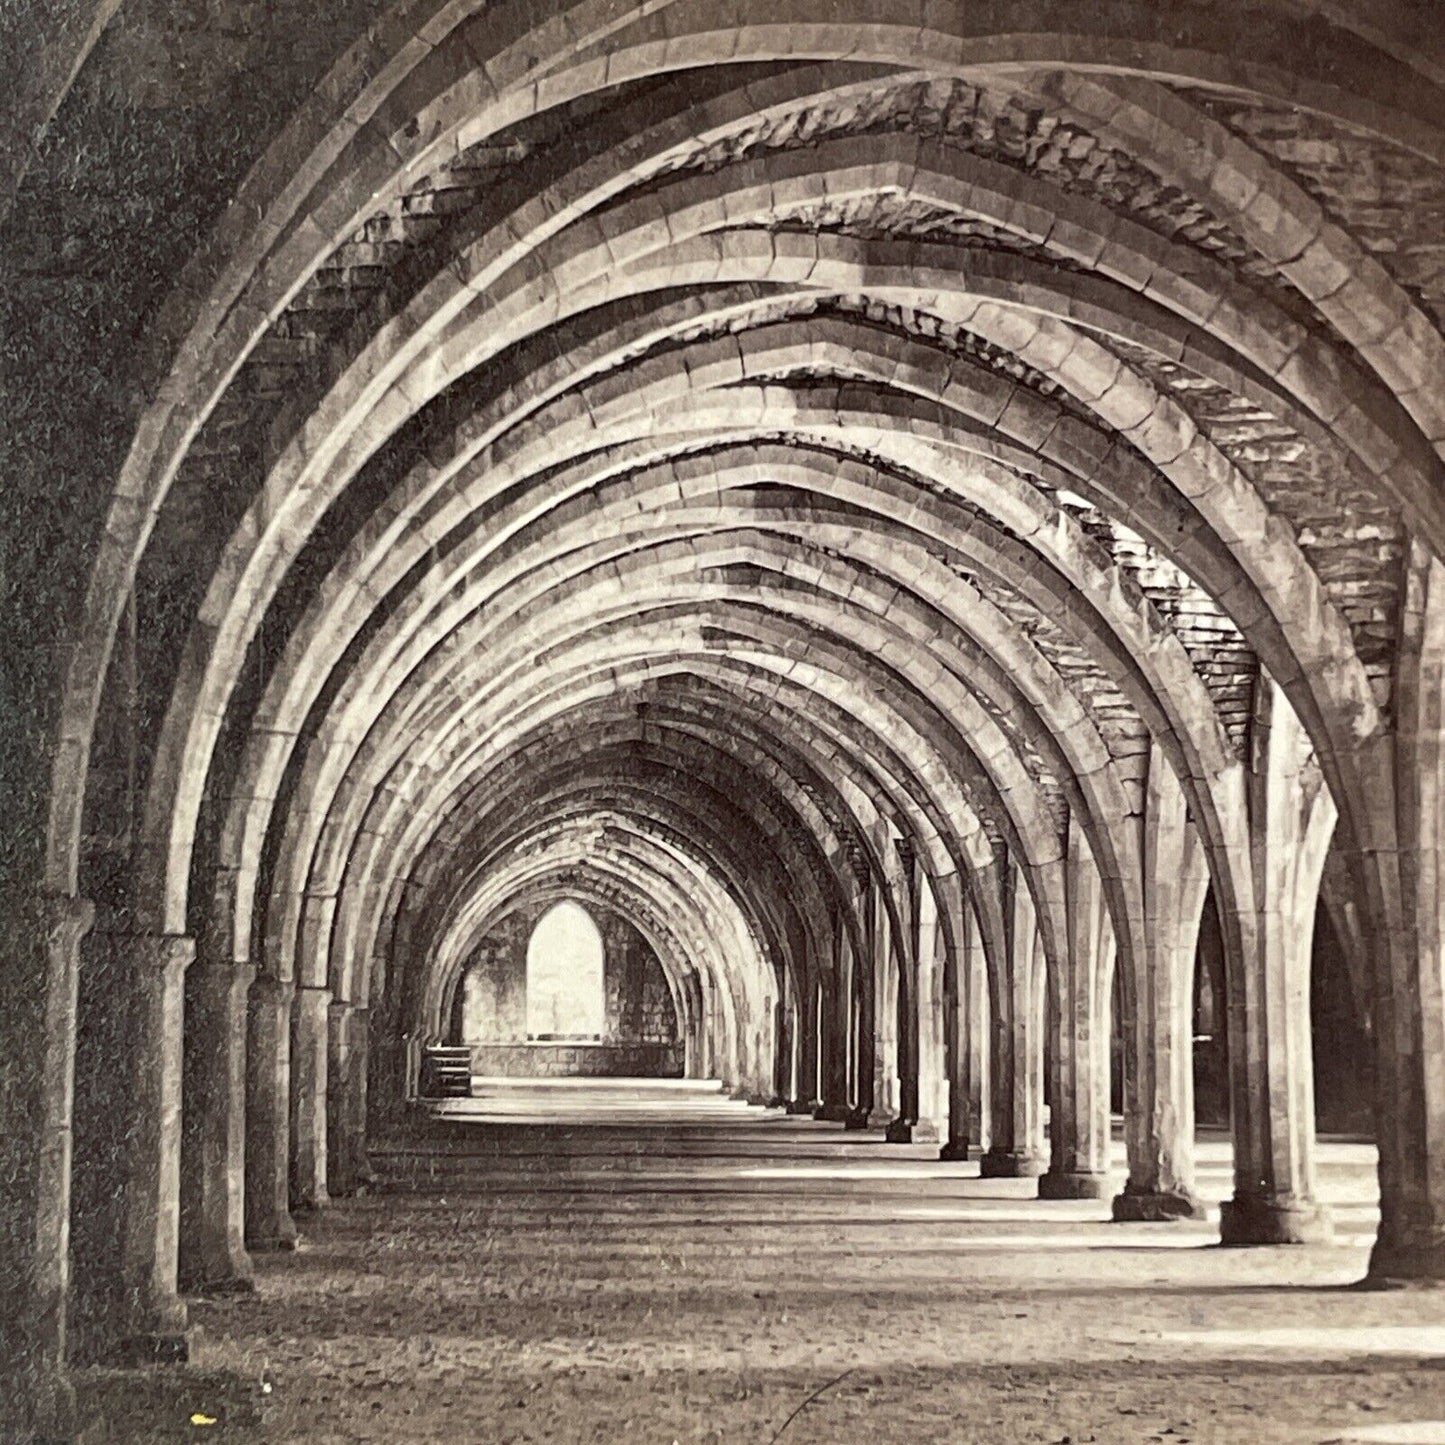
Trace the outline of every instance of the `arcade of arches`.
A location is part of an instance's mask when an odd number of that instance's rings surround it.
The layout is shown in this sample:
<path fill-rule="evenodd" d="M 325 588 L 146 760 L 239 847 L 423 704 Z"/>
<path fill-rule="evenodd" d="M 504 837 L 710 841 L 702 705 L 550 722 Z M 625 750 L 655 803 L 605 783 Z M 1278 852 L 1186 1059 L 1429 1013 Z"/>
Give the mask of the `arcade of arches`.
<path fill-rule="evenodd" d="M 427 1043 L 526 1044 L 525 1034 L 603 1034 L 644 1072 L 717 1081 L 747 1115 L 984 1180 L 1052 1207 L 1249 1245 L 1333 1248 L 1317 1135 L 1345 1130 L 1378 1149 L 1378 1227 L 1355 1272 L 1378 1284 L 1445 1280 L 1445 38 L 1432 0 L 315 0 L 40 0 L 22 5 L 0 58 L 0 354 L 4 356 L 0 982 L 0 1330 L 14 1405 L 39 1439 L 71 1433 L 78 1370 L 186 1357 L 188 1298 L 282 1279 L 299 1230 L 318 1230 L 436 1122 L 417 1095 Z M 560 903 L 582 907 L 640 959 L 618 997 L 505 1038 L 478 966 Z M 1195 1124 L 1216 1124 L 1233 1181 L 1206 1199 L 1196 1167 Z"/>

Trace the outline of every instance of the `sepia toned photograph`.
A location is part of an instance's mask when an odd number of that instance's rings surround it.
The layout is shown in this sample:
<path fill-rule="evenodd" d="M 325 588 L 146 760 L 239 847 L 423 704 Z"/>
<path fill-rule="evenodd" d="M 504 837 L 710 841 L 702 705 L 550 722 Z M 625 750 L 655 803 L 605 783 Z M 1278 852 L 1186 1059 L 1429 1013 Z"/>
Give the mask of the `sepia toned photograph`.
<path fill-rule="evenodd" d="M 1445 0 L 0 0 L 0 1445 L 1445 1445 Z"/>

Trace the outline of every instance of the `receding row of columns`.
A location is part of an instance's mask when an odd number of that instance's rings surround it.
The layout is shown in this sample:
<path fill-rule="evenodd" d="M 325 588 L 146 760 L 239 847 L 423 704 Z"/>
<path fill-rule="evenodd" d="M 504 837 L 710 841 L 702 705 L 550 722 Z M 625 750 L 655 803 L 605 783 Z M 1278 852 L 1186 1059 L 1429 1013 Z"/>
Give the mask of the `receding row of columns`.
<path fill-rule="evenodd" d="M 70 1353 L 81 1358 L 168 1360 L 184 1354 L 186 1314 L 181 1292 L 251 1288 L 250 1251 L 294 1247 L 297 1216 L 365 1184 L 369 1012 L 320 985 L 275 977 L 186 937 L 128 934 L 117 919 L 72 909 L 50 926 L 50 948 L 75 952 L 68 966 L 77 1031 L 75 1098 L 57 1106 L 74 1121 L 74 1248 L 88 1263 L 70 1289 L 63 1277 L 31 1292 L 51 1313 L 62 1357 L 66 1314 L 75 1328 Z M 1051 949 L 1037 901 L 1046 884 L 1001 846 L 989 868 L 945 877 L 896 830 L 875 841 L 880 864 L 855 867 L 849 904 L 857 928 L 819 927 L 829 949 L 788 985 L 775 1011 L 774 1088 L 789 1109 L 860 1127 L 883 1127 L 892 1141 L 937 1143 L 942 1159 L 977 1157 L 986 1177 L 1037 1177 L 1040 1198 L 1105 1198 L 1109 1191 L 1111 1001 L 1116 994 L 1114 916 L 1085 832 L 1070 815 L 1057 864 L 1065 927 Z M 1228 1243 L 1279 1243 L 1323 1237 L 1330 1224 L 1316 1197 L 1308 1003 L 1311 921 L 1334 816 L 1298 721 L 1275 688 L 1262 687 L 1238 800 L 1250 820 L 1254 893 L 1239 929 L 1247 947 L 1228 988 L 1236 1190 L 1223 1209 L 1222 1234 Z M 1136 830 L 1143 887 L 1131 969 L 1119 977 L 1128 1178 L 1111 1206 L 1116 1219 L 1169 1219 L 1203 1214 L 1193 1175 L 1191 984 L 1208 881 L 1207 860 L 1173 771 L 1154 753 L 1142 780 L 1140 815 L 1119 824 Z M 688 1057 L 696 1073 L 717 1068 L 716 1017 L 706 1011 Z M 66 1167 L 71 1143 L 57 1127 L 54 1168 Z"/>
<path fill-rule="evenodd" d="M 296 1216 L 360 1188 L 371 1178 L 366 1156 L 367 1010 L 319 989 L 259 974 L 252 966 L 198 957 L 195 940 L 186 937 L 133 935 L 100 928 L 86 938 L 78 982 L 72 1253 L 86 1260 L 71 1289 L 69 1353 L 75 1358 L 139 1364 L 180 1360 L 187 1354 L 185 1293 L 236 1292 L 253 1288 L 249 1251 L 294 1248 L 297 1238 Z"/>
<path fill-rule="evenodd" d="M 896 1142 L 940 1142 L 944 1160 L 978 1156 L 984 1177 L 1037 1177 L 1043 1199 L 1106 1198 L 1110 1193 L 1111 1000 L 1115 990 L 1115 939 L 1100 877 L 1083 830 L 1070 821 L 1063 864 L 1067 936 L 1056 960 L 1048 960 L 1029 882 L 1017 863 L 1000 873 L 994 960 L 979 921 L 978 900 L 950 902 L 947 888 L 935 888 L 905 839 L 895 840 L 898 869 L 860 880 L 858 904 L 869 956 L 857 961 L 839 953 L 831 995 L 819 989 L 794 1003 L 795 1017 L 784 1020 L 779 1043 L 791 1061 L 789 1110 L 884 1130 Z M 1304 776 L 1309 754 L 1297 721 L 1276 691 L 1265 691 L 1256 708 L 1256 765 L 1246 798 L 1257 839 L 1256 947 L 1234 987 L 1230 1041 L 1236 1190 L 1222 1208 L 1222 1238 L 1237 1245 L 1306 1242 L 1327 1238 L 1331 1222 L 1316 1196 L 1309 1004 L 1312 917 L 1329 833 L 1318 821 L 1327 796 Z M 1205 1217 L 1194 1174 L 1192 983 L 1209 880 L 1205 856 L 1174 774 L 1153 759 L 1139 825 L 1145 885 L 1143 948 L 1120 991 L 1128 1000 L 1121 1018 L 1127 1177 L 1111 1208 L 1117 1220 L 1152 1221 Z M 955 908 L 957 949 L 949 950 L 942 912 Z M 1046 1064 L 1049 1128 L 1045 1130 Z"/>

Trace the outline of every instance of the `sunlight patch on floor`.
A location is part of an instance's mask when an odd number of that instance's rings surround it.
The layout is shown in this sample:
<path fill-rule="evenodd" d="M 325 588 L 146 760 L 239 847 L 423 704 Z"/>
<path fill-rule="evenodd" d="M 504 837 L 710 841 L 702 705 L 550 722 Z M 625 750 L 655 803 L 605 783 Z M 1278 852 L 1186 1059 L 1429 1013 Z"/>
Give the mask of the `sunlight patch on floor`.
<path fill-rule="evenodd" d="M 1165 1334 L 1162 1338 L 1168 1341 L 1225 1350 L 1309 1352 L 1315 1354 L 1431 1356 L 1445 1355 L 1445 1325 L 1405 1326 L 1407 1325 L 1322 1328 L 1282 1328 L 1257 1330 L 1182 1332 Z"/>
<path fill-rule="evenodd" d="M 1415 1422 L 1400 1422 L 1352 1428 L 1343 1435 L 1331 1437 L 1325 1445 L 1387 1445 L 1445 1445 L 1445 1421 L 1419 1421 Z"/>

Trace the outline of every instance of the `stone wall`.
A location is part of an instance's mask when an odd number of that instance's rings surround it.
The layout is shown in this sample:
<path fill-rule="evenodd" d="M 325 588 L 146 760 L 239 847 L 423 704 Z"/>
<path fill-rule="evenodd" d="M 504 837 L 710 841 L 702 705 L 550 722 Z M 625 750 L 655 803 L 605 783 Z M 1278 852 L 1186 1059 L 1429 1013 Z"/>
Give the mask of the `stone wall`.
<path fill-rule="evenodd" d="M 683 1061 L 679 1027 L 666 977 L 653 949 L 630 923 L 616 914 L 594 914 L 604 947 L 605 1032 L 596 1044 L 531 1043 L 527 1030 L 526 957 L 533 930 L 550 905 L 538 904 L 509 914 L 486 934 L 467 965 L 452 1016 L 453 1039 L 473 1046 L 475 1072 L 526 1077 L 643 1075 L 681 1076 Z"/>

